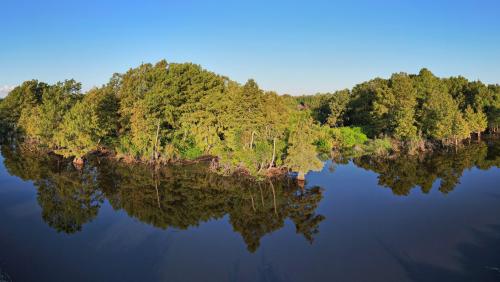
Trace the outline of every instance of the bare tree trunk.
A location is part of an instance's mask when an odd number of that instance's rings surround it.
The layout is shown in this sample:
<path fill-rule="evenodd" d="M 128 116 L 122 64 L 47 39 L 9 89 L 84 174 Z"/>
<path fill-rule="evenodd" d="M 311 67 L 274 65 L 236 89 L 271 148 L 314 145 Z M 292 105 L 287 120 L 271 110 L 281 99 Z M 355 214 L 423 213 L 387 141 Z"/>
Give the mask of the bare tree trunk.
<path fill-rule="evenodd" d="M 264 166 L 264 162 L 262 162 L 263 163 L 260 163 L 258 172 L 259 174 L 262 170 Z"/>
<path fill-rule="evenodd" d="M 157 151 L 158 141 L 160 125 L 160 121 L 158 121 L 156 134 L 154 148 L 153 147 L 153 151 L 152 155 L 153 154 L 152 158 L 153 160 L 157 158 Z"/>
<path fill-rule="evenodd" d="M 272 168 L 274 166 L 276 151 L 276 138 L 273 138 L 273 153 L 271 161 L 269 165 L 269 168 Z"/>
<path fill-rule="evenodd" d="M 478 141 L 481 141 L 481 133 L 479 130 L 477 133 L 478 137 Z"/>
<path fill-rule="evenodd" d="M 254 131 L 252 131 L 251 140 L 250 145 L 250 149 L 253 149 L 254 135 L 257 133 Z"/>

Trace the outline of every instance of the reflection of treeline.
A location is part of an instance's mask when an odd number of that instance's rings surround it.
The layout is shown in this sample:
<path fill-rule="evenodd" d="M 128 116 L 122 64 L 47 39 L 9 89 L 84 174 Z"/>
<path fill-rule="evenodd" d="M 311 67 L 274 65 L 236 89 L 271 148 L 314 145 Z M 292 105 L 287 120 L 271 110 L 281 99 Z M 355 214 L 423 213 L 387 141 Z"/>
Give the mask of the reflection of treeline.
<path fill-rule="evenodd" d="M 424 193 L 428 193 L 436 181 L 440 179 L 439 191 L 446 193 L 452 191 L 459 182 L 464 170 L 475 167 L 481 169 L 487 169 L 500 166 L 500 159 L 499 144 L 498 140 L 491 140 L 487 142 L 475 143 L 462 147 L 456 148 L 456 150 L 442 151 L 415 156 L 404 155 L 388 157 L 383 157 L 365 156 L 354 158 L 354 163 L 358 166 L 378 173 L 379 185 L 391 188 L 394 194 L 399 195 L 408 195 L 412 188 L 419 186 Z"/>
<path fill-rule="evenodd" d="M 84 224 L 96 217 L 103 200 L 102 194 L 97 188 L 93 174 L 94 168 L 86 167 L 80 171 L 74 169 L 71 163 L 60 158 L 51 156 L 35 150 L 33 151 L 22 145 L 13 144 L 15 145 L 2 145 L 2 154 L 4 158 L 4 164 L 10 174 L 15 175 L 26 181 L 33 181 L 34 185 L 38 188 L 37 199 L 42 209 L 42 217 L 47 224 L 60 232 L 73 233 L 80 231 Z"/>
<path fill-rule="evenodd" d="M 23 179 L 33 181 L 38 190 L 38 200 L 42 210 L 43 219 L 52 227 L 59 231 L 70 233 L 80 231 L 83 225 L 95 218 L 102 203 L 106 198 L 115 210 L 125 210 L 128 215 L 159 228 L 165 229 L 170 228 L 185 229 L 213 219 L 219 219 L 227 214 L 234 230 L 241 234 L 250 251 L 254 251 L 258 248 L 260 240 L 263 236 L 283 227 L 286 219 L 290 219 L 295 225 L 297 232 L 312 242 L 314 234 L 318 232 L 319 223 L 325 218 L 314 213 L 322 197 L 320 188 L 303 189 L 290 179 L 270 180 L 259 182 L 222 176 L 208 172 L 204 164 L 164 167 L 154 170 L 150 167 L 138 164 L 126 164 L 106 159 L 92 159 L 80 170 L 75 169 L 70 161 L 29 150 L 23 146 L 11 145 L 3 145 L 2 150 L 5 166 L 10 173 Z"/>

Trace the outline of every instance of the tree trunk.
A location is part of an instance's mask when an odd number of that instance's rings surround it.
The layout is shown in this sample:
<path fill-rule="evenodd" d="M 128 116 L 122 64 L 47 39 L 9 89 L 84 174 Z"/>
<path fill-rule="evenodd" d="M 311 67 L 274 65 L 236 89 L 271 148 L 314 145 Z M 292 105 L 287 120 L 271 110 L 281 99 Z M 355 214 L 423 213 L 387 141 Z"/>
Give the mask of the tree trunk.
<path fill-rule="evenodd" d="M 156 134 L 154 148 L 153 147 L 153 151 L 152 155 L 153 154 L 152 158 L 154 161 L 157 157 L 157 149 L 159 133 L 160 125 L 160 121 L 158 121 Z"/>
<path fill-rule="evenodd" d="M 274 165 L 276 154 L 276 138 L 273 138 L 273 152 L 271 161 L 269 165 L 269 168 L 272 168 Z"/>
<path fill-rule="evenodd" d="M 248 148 L 253 149 L 253 144 L 255 131 L 252 131 L 251 139 L 250 146 L 250 147 Z"/>
<path fill-rule="evenodd" d="M 477 133 L 478 137 L 478 141 L 481 141 L 481 133 L 479 130 Z"/>
<path fill-rule="evenodd" d="M 261 163 L 260 163 L 258 172 L 256 173 L 260 173 L 261 172 L 263 168 L 265 163 L 263 162 Z"/>

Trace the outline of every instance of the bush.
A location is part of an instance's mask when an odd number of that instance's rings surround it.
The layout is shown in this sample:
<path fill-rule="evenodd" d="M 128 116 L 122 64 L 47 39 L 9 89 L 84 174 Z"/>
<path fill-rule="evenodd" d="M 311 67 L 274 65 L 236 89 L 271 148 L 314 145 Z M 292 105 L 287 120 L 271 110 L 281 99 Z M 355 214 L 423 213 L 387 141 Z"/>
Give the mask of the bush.
<path fill-rule="evenodd" d="M 341 127 L 332 129 L 332 137 L 338 147 L 343 148 L 351 148 L 357 145 L 362 145 L 369 140 L 360 127 Z"/>
<path fill-rule="evenodd" d="M 191 147 L 181 151 L 181 156 L 186 159 L 193 160 L 201 156 L 202 156 L 203 152 L 200 148 L 196 147 Z"/>
<path fill-rule="evenodd" d="M 319 139 L 315 141 L 314 144 L 316 146 L 316 150 L 320 153 L 326 154 L 331 152 L 332 148 L 328 141 L 324 139 Z"/>

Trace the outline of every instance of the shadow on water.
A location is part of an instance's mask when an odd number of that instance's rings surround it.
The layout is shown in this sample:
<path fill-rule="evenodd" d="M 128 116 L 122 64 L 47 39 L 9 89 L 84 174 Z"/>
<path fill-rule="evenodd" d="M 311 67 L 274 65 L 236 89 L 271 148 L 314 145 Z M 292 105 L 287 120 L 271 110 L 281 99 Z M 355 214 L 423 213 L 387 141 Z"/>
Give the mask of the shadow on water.
<path fill-rule="evenodd" d="M 165 167 L 155 170 L 143 165 L 135 164 L 125 164 L 107 159 L 92 159 L 80 170 L 75 169 L 71 162 L 54 156 L 49 156 L 28 150 L 21 145 L 12 144 L 1 146 L 5 166 L 11 175 L 15 175 L 27 181 L 32 181 L 37 189 L 37 199 L 42 211 L 42 217 L 47 224 L 59 232 L 71 234 L 81 231 L 84 225 L 95 218 L 106 199 L 115 210 L 124 210 L 129 216 L 161 229 L 186 229 L 214 219 L 219 219 L 227 215 L 234 230 L 241 235 L 250 252 L 255 252 L 258 248 L 262 237 L 283 227 L 286 219 L 290 219 L 295 225 L 296 232 L 312 243 L 320 223 L 325 217 L 315 212 L 322 197 L 322 190 L 318 187 L 304 189 L 290 179 L 256 182 L 234 177 L 224 177 L 208 172 L 204 164 Z"/>

